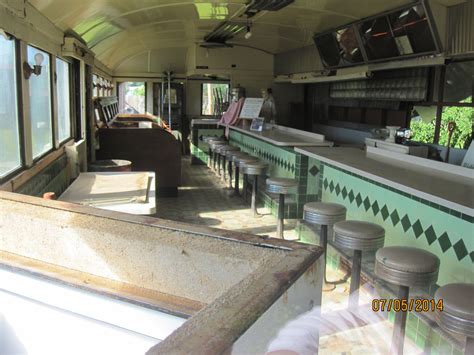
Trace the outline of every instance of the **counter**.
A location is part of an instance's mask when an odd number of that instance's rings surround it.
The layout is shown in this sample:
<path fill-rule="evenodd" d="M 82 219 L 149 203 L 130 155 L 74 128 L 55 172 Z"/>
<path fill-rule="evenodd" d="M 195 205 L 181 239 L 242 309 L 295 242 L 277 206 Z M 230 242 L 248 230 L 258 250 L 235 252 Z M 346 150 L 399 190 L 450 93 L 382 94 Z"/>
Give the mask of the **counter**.
<path fill-rule="evenodd" d="M 264 130 L 261 132 L 252 131 L 248 128 L 230 126 L 230 130 L 239 132 L 280 147 L 299 147 L 324 146 L 329 147 L 333 146 L 333 142 L 326 141 L 324 135 L 303 131 L 287 127 L 277 125 L 273 125 L 273 129 Z"/>
<path fill-rule="evenodd" d="M 385 245 L 400 245 L 415 246 L 429 251 L 440 257 L 441 263 L 438 285 L 443 285 L 450 282 L 474 282 L 474 188 L 473 179 L 468 177 L 464 179 L 456 178 L 450 179 L 443 175 L 438 175 L 435 171 L 408 169 L 406 164 L 403 168 L 393 164 L 367 157 L 365 151 L 352 148 L 331 148 L 299 147 L 294 151 L 308 157 L 308 177 L 307 193 L 317 193 L 321 201 L 340 203 L 346 206 L 348 210 L 347 219 L 364 220 L 382 225 L 386 231 Z M 302 241 L 306 238 L 302 231 Z"/>
<path fill-rule="evenodd" d="M 257 157 L 268 164 L 267 175 L 271 177 L 279 177 L 296 179 L 298 182 L 298 189 L 295 195 L 286 200 L 285 207 L 285 218 L 301 218 L 303 213 L 303 207 L 306 202 L 317 200 L 318 195 L 311 191 L 307 191 L 307 186 L 309 177 L 307 172 L 308 166 L 308 157 L 295 151 L 295 147 L 331 147 L 333 143 L 325 140 L 324 135 L 302 131 L 282 126 L 274 125 L 273 129 L 260 132 L 251 131 L 247 128 L 230 126 L 229 139 L 231 144 L 238 147 L 244 152 Z M 260 179 L 261 183 L 259 187 L 259 200 L 276 215 L 278 207 L 278 200 L 272 195 L 265 193 L 264 179 Z"/>
<path fill-rule="evenodd" d="M 224 129 L 218 125 L 219 119 L 192 119 L 191 122 L 191 134 L 189 139 L 190 143 L 191 159 L 191 165 L 206 165 L 208 161 L 208 151 L 209 147 L 202 139 L 202 137 L 207 136 L 212 136 L 219 137 L 224 136 Z"/>

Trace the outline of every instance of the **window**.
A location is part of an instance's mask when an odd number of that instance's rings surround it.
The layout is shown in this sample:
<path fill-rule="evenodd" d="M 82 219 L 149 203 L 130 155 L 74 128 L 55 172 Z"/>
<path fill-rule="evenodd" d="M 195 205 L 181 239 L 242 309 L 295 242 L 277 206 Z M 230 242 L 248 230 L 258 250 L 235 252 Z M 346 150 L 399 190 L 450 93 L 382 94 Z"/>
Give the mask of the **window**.
<path fill-rule="evenodd" d="M 94 74 L 93 77 L 93 98 L 98 97 L 98 79 L 97 75 Z"/>
<path fill-rule="evenodd" d="M 0 35 L 0 132 L 0 178 L 6 176 L 21 166 L 20 138 L 19 133 L 17 102 L 17 94 L 15 62 L 15 41 L 7 39 Z"/>
<path fill-rule="evenodd" d="M 125 82 L 119 84 L 119 109 L 120 113 L 139 114 L 144 114 L 146 110 L 145 108 L 146 88 L 146 82 Z"/>
<path fill-rule="evenodd" d="M 217 115 L 222 113 L 229 103 L 229 84 L 219 83 L 202 83 L 202 96 L 201 115 L 205 116 L 212 115 Z"/>
<path fill-rule="evenodd" d="M 426 106 L 416 107 L 411 122 L 411 128 L 414 134 L 413 140 L 426 143 L 436 143 L 447 147 L 449 134 L 448 127 L 449 122 L 454 122 L 456 126 L 449 145 L 456 148 L 467 149 L 473 137 L 474 113 L 473 95 L 474 81 L 474 61 L 451 62 L 446 67 L 445 75 L 443 100 L 436 102 L 431 106 Z"/>
<path fill-rule="evenodd" d="M 31 46 L 28 46 L 27 54 L 28 58 L 28 62 L 32 68 L 37 61 L 42 61 L 42 70 L 40 75 L 32 74 L 29 81 L 30 116 L 31 120 L 32 146 L 33 158 L 37 158 L 53 148 L 52 119 L 51 105 L 50 58 L 49 54 Z"/>
<path fill-rule="evenodd" d="M 69 63 L 56 57 L 56 63 L 57 83 L 56 87 L 57 91 L 58 119 L 58 138 L 60 142 L 62 142 L 67 139 L 71 137 L 71 120 L 70 97 L 70 67 Z"/>

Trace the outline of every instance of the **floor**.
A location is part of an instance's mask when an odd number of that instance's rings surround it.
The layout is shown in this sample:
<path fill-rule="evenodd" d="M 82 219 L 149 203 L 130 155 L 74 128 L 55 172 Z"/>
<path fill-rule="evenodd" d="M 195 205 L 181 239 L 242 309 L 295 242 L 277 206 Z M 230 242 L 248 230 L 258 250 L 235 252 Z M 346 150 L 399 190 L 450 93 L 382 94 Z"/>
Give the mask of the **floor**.
<path fill-rule="evenodd" d="M 156 217 L 172 220 L 204 225 L 229 230 L 244 232 L 272 237 L 276 236 L 276 221 L 267 209 L 259 207 L 259 217 L 254 217 L 249 204 L 240 197 L 233 197 L 232 192 L 222 180 L 213 172 L 205 166 L 191 165 L 189 158 L 184 158 L 182 165 L 183 183 L 179 190 L 179 198 L 158 199 Z M 388 354 L 392 330 L 392 324 L 385 320 L 376 323 L 341 331 L 337 331 L 330 335 L 321 337 L 319 354 Z M 330 317 L 338 312 L 344 312 L 347 308 L 349 285 L 348 281 L 336 286 L 325 286 L 323 290 L 322 314 Z M 285 239 L 296 240 L 297 236 L 295 229 L 297 220 L 286 220 L 285 225 Z M 360 294 L 360 303 L 365 305 L 366 314 L 371 317 L 370 303 L 373 297 L 369 291 L 362 290 Z M 417 354 L 421 353 L 410 339 L 405 338 L 405 354 Z M 328 268 L 327 273 L 328 280 L 339 280 L 345 276 L 342 271 Z"/>

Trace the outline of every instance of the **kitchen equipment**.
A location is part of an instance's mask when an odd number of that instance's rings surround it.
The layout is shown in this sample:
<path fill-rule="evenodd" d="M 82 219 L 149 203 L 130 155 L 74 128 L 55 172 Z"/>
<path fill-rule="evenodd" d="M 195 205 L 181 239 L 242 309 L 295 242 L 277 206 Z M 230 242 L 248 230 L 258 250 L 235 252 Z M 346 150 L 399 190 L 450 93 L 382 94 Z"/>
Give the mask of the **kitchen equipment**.
<path fill-rule="evenodd" d="M 412 135 L 412 131 L 410 129 L 404 128 L 399 128 L 396 132 L 395 139 L 395 143 L 403 144 L 406 140 L 410 139 Z"/>
<path fill-rule="evenodd" d="M 389 136 L 385 139 L 385 141 L 395 143 L 396 134 L 397 130 L 401 127 L 397 126 L 386 126 L 386 128 L 389 132 Z"/>

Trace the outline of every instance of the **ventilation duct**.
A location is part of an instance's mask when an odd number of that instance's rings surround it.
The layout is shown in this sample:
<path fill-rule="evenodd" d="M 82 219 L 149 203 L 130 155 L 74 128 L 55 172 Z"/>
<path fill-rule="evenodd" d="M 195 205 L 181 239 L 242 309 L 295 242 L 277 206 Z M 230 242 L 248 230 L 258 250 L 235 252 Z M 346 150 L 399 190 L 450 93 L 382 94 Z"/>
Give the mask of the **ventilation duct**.
<path fill-rule="evenodd" d="M 256 13 L 260 11 L 276 11 L 280 10 L 285 7 L 294 2 L 294 0 L 252 0 L 247 3 L 247 14 L 248 12 L 252 13 Z"/>
<path fill-rule="evenodd" d="M 247 25 L 244 23 L 230 22 L 226 21 L 221 24 L 216 28 L 209 34 L 204 38 L 204 41 L 210 43 L 222 43 L 225 47 L 225 42 L 231 39 L 238 34 L 247 29 Z"/>

